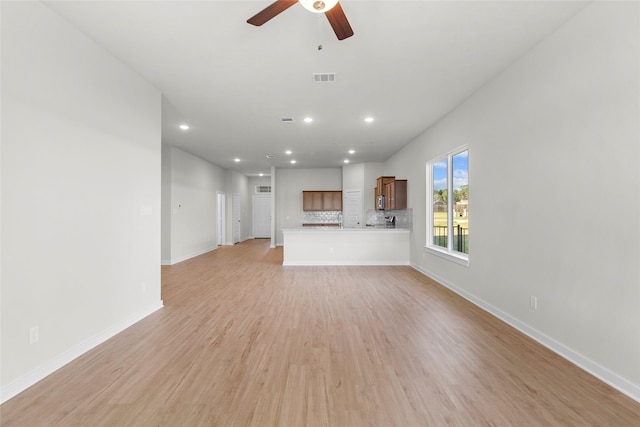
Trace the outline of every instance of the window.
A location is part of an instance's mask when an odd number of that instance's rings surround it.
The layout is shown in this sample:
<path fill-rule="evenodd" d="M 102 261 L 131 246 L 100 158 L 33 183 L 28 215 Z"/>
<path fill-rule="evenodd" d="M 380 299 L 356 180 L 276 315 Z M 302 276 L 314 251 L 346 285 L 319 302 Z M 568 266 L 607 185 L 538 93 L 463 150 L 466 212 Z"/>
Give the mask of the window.
<path fill-rule="evenodd" d="M 468 266 L 469 242 L 469 200 L 468 151 L 467 147 L 462 147 L 432 161 L 427 164 L 427 248 L 435 253 L 452 259 Z"/>

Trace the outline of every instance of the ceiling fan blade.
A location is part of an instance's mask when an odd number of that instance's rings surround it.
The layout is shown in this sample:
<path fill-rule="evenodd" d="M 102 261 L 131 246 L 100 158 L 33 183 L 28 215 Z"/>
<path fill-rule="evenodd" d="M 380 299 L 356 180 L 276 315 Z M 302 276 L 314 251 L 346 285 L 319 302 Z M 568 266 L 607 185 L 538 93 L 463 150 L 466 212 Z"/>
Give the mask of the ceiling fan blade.
<path fill-rule="evenodd" d="M 343 40 L 354 35 L 354 33 L 339 2 L 334 7 L 325 13 L 336 35 L 339 40 Z"/>
<path fill-rule="evenodd" d="M 273 3 L 258 13 L 254 16 L 247 20 L 247 23 L 257 26 L 261 26 L 262 25 L 284 11 L 298 2 L 297 0 L 278 0 Z"/>

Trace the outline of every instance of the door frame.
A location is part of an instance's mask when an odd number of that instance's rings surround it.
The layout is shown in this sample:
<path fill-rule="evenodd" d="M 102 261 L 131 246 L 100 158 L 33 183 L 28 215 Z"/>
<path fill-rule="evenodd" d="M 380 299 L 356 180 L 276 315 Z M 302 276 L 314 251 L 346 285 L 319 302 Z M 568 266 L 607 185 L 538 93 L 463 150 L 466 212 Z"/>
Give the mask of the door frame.
<path fill-rule="evenodd" d="M 225 244 L 226 218 L 226 196 L 225 192 L 217 191 L 216 195 L 217 199 L 217 204 L 216 227 L 217 245 L 219 246 Z"/>

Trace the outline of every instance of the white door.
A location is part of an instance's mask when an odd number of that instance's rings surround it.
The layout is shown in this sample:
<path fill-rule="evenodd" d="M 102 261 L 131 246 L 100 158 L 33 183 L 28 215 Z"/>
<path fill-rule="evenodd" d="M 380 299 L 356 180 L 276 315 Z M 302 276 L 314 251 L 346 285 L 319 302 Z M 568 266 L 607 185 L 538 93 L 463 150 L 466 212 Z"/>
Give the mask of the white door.
<path fill-rule="evenodd" d="M 233 193 L 232 198 L 232 205 L 233 227 L 233 243 L 239 243 L 241 234 L 241 225 L 240 220 L 241 222 L 240 201 L 240 194 L 236 193 Z"/>
<path fill-rule="evenodd" d="M 355 190 L 347 190 L 343 192 L 344 203 L 343 204 L 343 228 L 357 228 L 361 227 L 362 221 L 362 192 L 359 188 Z"/>
<path fill-rule="evenodd" d="M 254 238 L 271 238 L 271 196 L 266 196 L 262 195 L 260 196 L 253 196 L 253 234 Z"/>
<path fill-rule="evenodd" d="M 225 222 L 226 224 L 225 208 L 226 204 L 225 199 L 225 193 L 221 192 L 217 192 L 217 224 L 216 228 L 217 232 L 217 245 L 224 245 L 225 241 Z"/>

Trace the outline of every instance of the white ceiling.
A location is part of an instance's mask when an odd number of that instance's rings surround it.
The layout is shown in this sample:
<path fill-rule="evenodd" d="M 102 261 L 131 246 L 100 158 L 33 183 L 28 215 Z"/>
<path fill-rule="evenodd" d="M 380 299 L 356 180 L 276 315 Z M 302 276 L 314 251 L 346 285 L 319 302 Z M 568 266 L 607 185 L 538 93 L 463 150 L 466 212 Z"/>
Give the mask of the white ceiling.
<path fill-rule="evenodd" d="M 585 1 L 348 1 L 340 1 L 356 35 L 338 42 L 324 14 L 312 14 L 297 4 L 259 28 L 245 22 L 272 1 L 209 1 L 78 1 L 46 2 L 50 7 L 145 78 L 163 93 L 162 143 L 174 145 L 218 165 L 248 175 L 270 172 L 270 167 L 342 167 L 346 157 L 353 163 L 384 161 L 583 8 Z M 336 83 L 313 83 L 312 72 L 336 72 Z M 187 132 L 177 129 L 183 121 L 192 127 Z M 295 119 L 292 123 L 281 123 L 283 116 Z M 374 123 L 364 123 L 365 116 L 374 116 Z M 307 115 L 315 120 L 309 124 L 302 122 Z M 283 153 L 286 149 L 294 151 L 289 157 Z M 288 163 L 293 157 L 298 163 L 293 166 Z M 268 153 L 277 156 L 269 161 Z"/>

